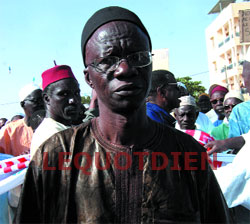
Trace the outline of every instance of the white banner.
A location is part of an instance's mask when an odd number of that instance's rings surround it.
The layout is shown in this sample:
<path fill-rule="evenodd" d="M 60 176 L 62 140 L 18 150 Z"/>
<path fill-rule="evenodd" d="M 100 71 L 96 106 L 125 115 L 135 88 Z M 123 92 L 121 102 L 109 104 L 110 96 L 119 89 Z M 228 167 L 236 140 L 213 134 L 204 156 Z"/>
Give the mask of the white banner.
<path fill-rule="evenodd" d="M 0 195 L 16 187 L 21 184 L 23 184 L 25 176 L 27 169 L 27 168 L 24 169 L 17 172 L 11 173 L 8 174 L 13 174 L 6 177 L 6 178 L 1 180 L 0 183 Z M 4 175 L 6 175 L 5 173 Z"/>

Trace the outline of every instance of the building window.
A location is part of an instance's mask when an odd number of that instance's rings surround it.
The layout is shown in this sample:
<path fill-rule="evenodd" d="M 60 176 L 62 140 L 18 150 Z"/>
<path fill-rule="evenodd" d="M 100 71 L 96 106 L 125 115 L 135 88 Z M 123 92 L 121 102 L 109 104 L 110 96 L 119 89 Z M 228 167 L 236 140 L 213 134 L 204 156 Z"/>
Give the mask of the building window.
<path fill-rule="evenodd" d="M 210 39 L 212 48 L 214 48 L 215 44 L 214 43 L 214 37 L 211 37 Z"/>

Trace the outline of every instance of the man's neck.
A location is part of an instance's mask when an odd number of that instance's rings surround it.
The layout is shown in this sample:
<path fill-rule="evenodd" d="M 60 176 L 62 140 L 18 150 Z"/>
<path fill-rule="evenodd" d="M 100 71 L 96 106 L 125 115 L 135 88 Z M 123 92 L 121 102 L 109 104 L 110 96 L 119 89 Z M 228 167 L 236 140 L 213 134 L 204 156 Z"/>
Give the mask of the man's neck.
<path fill-rule="evenodd" d="M 144 105 L 143 107 L 131 114 L 127 115 L 115 113 L 108 110 L 99 108 L 100 110 L 100 115 L 97 119 L 97 124 L 98 130 L 105 140 L 113 144 L 120 145 L 129 146 L 140 145 L 144 143 L 153 136 L 154 130 L 152 130 L 152 126 L 150 121 L 146 115 L 146 110 Z"/>
<path fill-rule="evenodd" d="M 46 116 L 44 117 L 49 118 L 50 118 L 57 122 L 58 122 L 66 126 L 71 126 L 72 125 L 72 121 L 70 120 L 66 120 L 59 117 L 56 117 L 51 114 L 47 111 L 46 112 Z"/>
<path fill-rule="evenodd" d="M 153 101 L 151 100 L 147 102 L 154 104 L 158 106 L 164 110 L 168 113 L 170 113 L 170 110 L 162 105 L 162 104 L 156 101 Z"/>
<path fill-rule="evenodd" d="M 221 114 L 217 114 L 218 116 L 218 120 L 223 120 L 225 117 L 225 115 Z"/>
<path fill-rule="evenodd" d="M 29 128 L 31 125 L 31 116 L 29 116 L 26 114 L 25 114 L 24 118 L 24 122 Z"/>

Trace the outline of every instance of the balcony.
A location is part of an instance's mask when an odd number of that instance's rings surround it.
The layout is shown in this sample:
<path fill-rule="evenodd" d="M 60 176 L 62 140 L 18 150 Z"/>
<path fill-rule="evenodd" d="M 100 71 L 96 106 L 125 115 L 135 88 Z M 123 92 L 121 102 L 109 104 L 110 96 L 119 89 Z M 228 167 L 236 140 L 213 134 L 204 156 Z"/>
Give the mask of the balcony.
<path fill-rule="evenodd" d="M 230 65 L 222 67 L 221 69 L 221 73 L 226 72 L 224 71 L 229 70 L 233 69 L 233 64 L 231 63 Z"/>
<path fill-rule="evenodd" d="M 227 70 L 229 70 L 233 68 L 233 64 L 231 64 L 227 66 Z"/>
<path fill-rule="evenodd" d="M 222 42 L 218 44 L 218 46 L 219 48 L 223 46 L 224 42 L 222 40 Z"/>
<path fill-rule="evenodd" d="M 247 94 L 248 92 L 246 88 L 244 87 L 240 89 L 242 94 Z"/>
<path fill-rule="evenodd" d="M 240 65 L 238 66 L 242 66 L 244 62 L 244 60 L 239 60 L 238 64 Z"/>
<path fill-rule="evenodd" d="M 226 68 L 224 66 L 221 70 L 221 73 L 225 72 Z"/>
<path fill-rule="evenodd" d="M 225 39 L 225 43 L 226 43 L 230 40 L 230 36 L 229 36 Z"/>

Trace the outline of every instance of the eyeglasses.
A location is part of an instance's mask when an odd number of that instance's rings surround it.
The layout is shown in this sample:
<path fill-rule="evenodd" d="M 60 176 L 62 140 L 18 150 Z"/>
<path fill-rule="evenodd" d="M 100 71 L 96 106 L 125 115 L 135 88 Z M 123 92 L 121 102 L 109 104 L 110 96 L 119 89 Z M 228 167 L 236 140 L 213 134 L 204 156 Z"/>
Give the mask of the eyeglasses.
<path fill-rule="evenodd" d="M 224 110 L 229 110 L 231 108 L 232 109 L 238 104 L 233 104 L 229 105 L 225 105 L 224 107 Z"/>
<path fill-rule="evenodd" d="M 217 103 L 219 100 L 222 104 L 224 100 L 224 98 L 219 98 L 221 99 L 217 99 L 210 101 L 212 104 L 217 104 Z"/>
<path fill-rule="evenodd" d="M 36 98 L 30 99 L 28 98 L 23 101 L 29 101 L 33 103 L 38 103 L 43 102 L 43 98 L 41 96 L 40 98 Z"/>
<path fill-rule="evenodd" d="M 151 52 L 147 51 L 141 51 L 126 56 L 122 58 L 115 56 L 110 56 L 97 58 L 90 64 L 86 66 L 90 66 L 94 67 L 97 72 L 108 72 L 115 71 L 118 67 L 122 60 L 126 60 L 128 64 L 134 67 L 139 68 L 145 67 L 151 64 L 152 62 L 152 56 Z"/>
<path fill-rule="evenodd" d="M 180 85 L 177 83 L 167 83 L 160 86 L 160 88 L 162 88 L 166 86 L 166 87 L 169 86 L 175 87 L 179 92 L 180 90 Z"/>
<path fill-rule="evenodd" d="M 179 88 L 181 86 L 177 83 L 168 83 L 165 85 L 173 86 Z"/>

